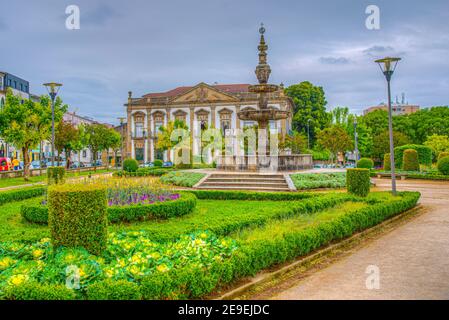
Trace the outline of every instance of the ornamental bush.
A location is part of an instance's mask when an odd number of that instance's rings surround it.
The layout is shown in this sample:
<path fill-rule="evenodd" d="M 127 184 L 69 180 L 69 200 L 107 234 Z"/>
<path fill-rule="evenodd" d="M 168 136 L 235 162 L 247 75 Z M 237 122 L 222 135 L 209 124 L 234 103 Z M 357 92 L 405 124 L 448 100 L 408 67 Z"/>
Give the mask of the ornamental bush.
<path fill-rule="evenodd" d="M 50 229 L 52 240 L 52 244 L 56 247 L 60 246 L 71 247 L 83 247 L 90 252 L 94 254 L 99 254 L 106 248 L 107 232 L 107 206 L 106 190 L 104 186 L 98 185 L 90 185 L 73 184 L 69 185 L 61 185 L 48 187 L 48 222 Z"/>
<path fill-rule="evenodd" d="M 139 167 L 138 162 L 134 159 L 128 158 L 130 159 L 125 159 L 123 163 L 123 167 L 124 171 L 129 172 L 135 172 L 137 171 Z"/>
<path fill-rule="evenodd" d="M 0 205 L 11 202 L 24 200 L 30 198 L 42 196 L 46 191 L 46 187 L 33 187 L 29 188 L 25 188 L 16 190 L 1 191 L 0 194 Z"/>
<path fill-rule="evenodd" d="M 65 182 L 65 168 L 63 167 L 50 167 L 48 168 L 47 169 L 47 181 L 48 185 L 55 184 L 61 184 Z"/>
<path fill-rule="evenodd" d="M 449 152 L 440 152 L 438 156 L 438 160 L 440 160 L 442 158 L 447 157 L 449 156 Z"/>
<path fill-rule="evenodd" d="M 394 148 L 395 154 L 395 163 L 397 168 L 402 168 L 403 166 L 403 154 L 405 150 L 409 149 L 413 149 L 417 151 L 418 153 L 419 164 L 430 166 L 432 163 L 432 149 L 426 146 L 422 145 L 408 144 L 410 145 L 405 145 L 398 147 Z"/>
<path fill-rule="evenodd" d="M 74 290 L 69 289 L 64 285 L 45 284 L 41 284 L 34 282 L 26 282 L 19 285 L 7 287 L 4 294 L 6 299 L 11 300 L 73 300 L 76 298 Z"/>
<path fill-rule="evenodd" d="M 347 169 L 347 188 L 348 192 L 357 196 L 365 197 L 369 194 L 370 190 L 370 170 L 362 168 L 358 168 L 354 169 Z"/>
<path fill-rule="evenodd" d="M 444 157 L 439 160 L 437 165 L 438 169 L 439 172 L 444 175 L 449 175 L 449 155 L 448 157 Z"/>
<path fill-rule="evenodd" d="M 374 163 L 372 159 L 368 158 L 361 158 L 357 163 L 357 168 L 373 169 L 372 168 L 374 167 Z"/>
<path fill-rule="evenodd" d="M 384 156 L 383 167 L 384 171 L 390 171 L 391 169 L 391 164 L 390 153 L 388 153 L 384 154 Z"/>
<path fill-rule="evenodd" d="M 26 221 L 39 224 L 47 224 L 48 222 L 48 207 L 41 204 L 36 204 L 38 205 L 22 205 L 20 211 L 21 215 Z"/>
<path fill-rule="evenodd" d="M 163 161 L 158 159 L 157 159 L 153 161 L 153 165 L 156 167 L 162 167 L 163 165 Z"/>
<path fill-rule="evenodd" d="M 416 150 L 412 149 L 408 149 L 403 152 L 403 170 L 408 171 L 419 171 L 419 164 L 418 153 Z"/>

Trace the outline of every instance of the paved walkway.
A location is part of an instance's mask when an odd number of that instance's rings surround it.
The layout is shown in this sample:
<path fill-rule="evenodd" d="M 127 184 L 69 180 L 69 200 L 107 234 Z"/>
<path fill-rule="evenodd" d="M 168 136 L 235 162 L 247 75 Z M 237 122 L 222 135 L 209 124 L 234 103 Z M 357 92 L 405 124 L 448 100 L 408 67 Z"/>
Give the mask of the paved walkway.
<path fill-rule="evenodd" d="M 339 261 L 322 270 L 315 273 L 284 291 L 275 295 L 271 299 L 449 299 L 449 182 L 431 182 L 406 180 L 397 182 L 399 190 L 419 190 L 422 194 L 421 204 L 425 207 L 426 212 L 400 227 L 372 242 Z M 380 289 L 366 289 L 366 281 L 369 276 L 366 272 L 369 265 L 378 266 L 380 277 Z M 376 180 L 378 189 L 389 189 L 391 180 Z"/>

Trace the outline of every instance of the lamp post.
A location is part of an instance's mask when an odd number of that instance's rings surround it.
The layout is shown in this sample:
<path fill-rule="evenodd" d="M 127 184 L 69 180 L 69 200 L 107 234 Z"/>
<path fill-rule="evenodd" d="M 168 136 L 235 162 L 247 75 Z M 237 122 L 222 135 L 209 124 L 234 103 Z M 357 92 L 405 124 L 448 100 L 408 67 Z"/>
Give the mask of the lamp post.
<path fill-rule="evenodd" d="M 310 121 L 312 121 L 312 119 L 308 119 L 307 122 L 307 128 L 308 144 L 308 150 L 310 150 Z"/>
<path fill-rule="evenodd" d="M 54 167 L 54 161 L 55 141 L 55 129 L 54 116 L 55 100 L 59 90 L 62 85 L 62 84 L 51 82 L 53 83 L 45 83 L 44 85 L 46 88 L 51 98 L 52 102 L 51 106 L 52 114 L 52 134 L 51 149 L 52 157 L 51 164 L 52 162 L 52 167 Z"/>
<path fill-rule="evenodd" d="M 397 194 L 396 187 L 395 164 L 394 157 L 394 146 L 393 133 L 392 116 L 391 97 L 391 93 L 390 82 L 397 65 L 401 58 L 390 57 L 386 57 L 375 61 L 379 66 L 387 81 L 388 99 L 388 107 L 389 129 L 390 151 L 391 174 L 392 184 L 392 194 L 395 195 Z"/>
<path fill-rule="evenodd" d="M 124 155 L 123 148 L 124 130 L 124 122 L 125 118 L 123 117 L 119 117 L 118 120 L 120 121 L 121 139 L 120 155 L 121 161 L 121 165 L 123 169 L 123 161 Z"/>
<path fill-rule="evenodd" d="M 354 131 L 355 147 L 355 151 L 354 149 L 355 155 L 355 161 L 356 165 L 358 160 L 359 160 L 358 142 L 357 124 L 357 119 L 358 118 L 354 117 L 354 123 L 353 121 L 354 127 Z"/>

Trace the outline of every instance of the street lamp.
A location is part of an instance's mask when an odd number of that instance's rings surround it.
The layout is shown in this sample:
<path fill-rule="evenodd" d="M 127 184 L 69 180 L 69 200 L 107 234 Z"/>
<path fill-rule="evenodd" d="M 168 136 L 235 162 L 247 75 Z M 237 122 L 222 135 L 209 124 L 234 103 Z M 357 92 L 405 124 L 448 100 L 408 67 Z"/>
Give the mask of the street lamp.
<path fill-rule="evenodd" d="M 392 185 L 392 194 L 396 196 L 396 180 L 395 171 L 394 150 L 393 131 L 392 118 L 391 95 L 390 81 L 398 63 L 402 59 L 395 57 L 386 57 L 375 61 L 379 66 L 382 72 L 385 76 L 387 81 L 388 95 L 388 106 L 389 128 L 390 152 L 391 173 Z"/>
<path fill-rule="evenodd" d="M 55 105 L 55 100 L 60 88 L 63 84 L 56 83 L 52 82 L 54 83 L 47 83 L 43 84 L 46 88 L 51 98 L 52 102 L 51 108 L 52 110 L 52 139 L 51 143 L 52 161 L 52 167 L 54 167 L 54 164 L 55 134 L 54 111 Z"/>
<path fill-rule="evenodd" d="M 312 119 L 308 119 L 307 122 L 307 128 L 308 144 L 308 150 L 310 150 L 310 121 L 312 121 Z"/>
<path fill-rule="evenodd" d="M 357 165 L 357 162 L 359 159 L 358 153 L 359 155 L 358 146 L 358 141 L 357 124 L 357 119 L 358 118 L 354 117 L 354 121 L 353 123 L 354 127 L 354 131 L 355 147 L 355 151 L 354 149 L 355 155 L 355 162 Z"/>

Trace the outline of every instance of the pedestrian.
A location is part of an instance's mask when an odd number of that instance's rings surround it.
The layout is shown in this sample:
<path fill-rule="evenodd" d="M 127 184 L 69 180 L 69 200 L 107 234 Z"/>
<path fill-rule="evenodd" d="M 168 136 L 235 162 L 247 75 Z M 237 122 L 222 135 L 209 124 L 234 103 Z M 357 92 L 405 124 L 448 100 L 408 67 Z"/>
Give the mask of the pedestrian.
<path fill-rule="evenodd" d="M 20 163 L 18 159 L 16 158 L 15 157 L 12 161 L 12 163 L 14 171 L 20 170 L 19 169 L 19 165 Z"/>

